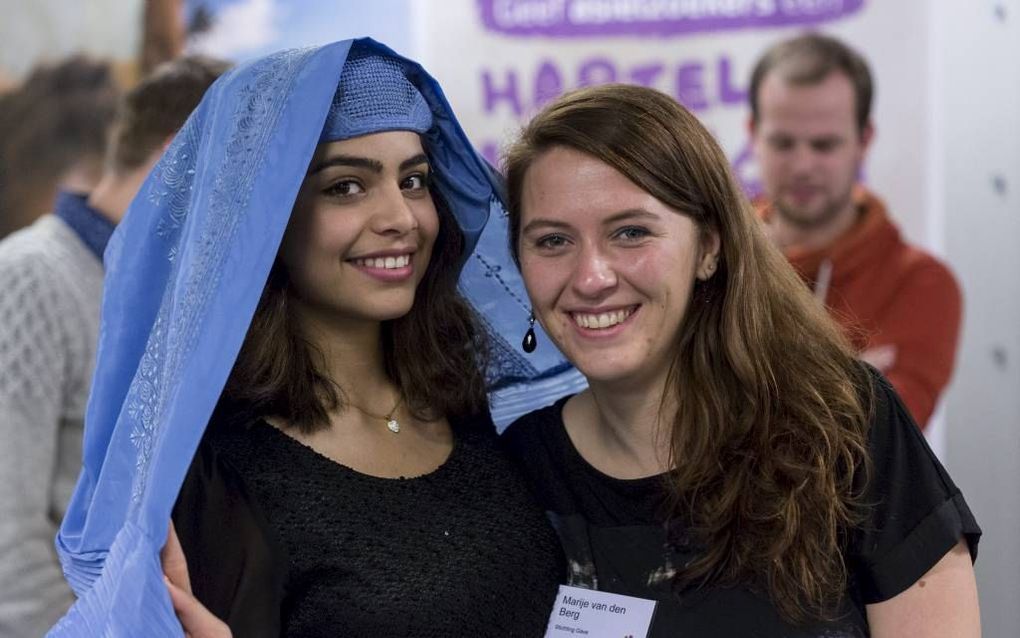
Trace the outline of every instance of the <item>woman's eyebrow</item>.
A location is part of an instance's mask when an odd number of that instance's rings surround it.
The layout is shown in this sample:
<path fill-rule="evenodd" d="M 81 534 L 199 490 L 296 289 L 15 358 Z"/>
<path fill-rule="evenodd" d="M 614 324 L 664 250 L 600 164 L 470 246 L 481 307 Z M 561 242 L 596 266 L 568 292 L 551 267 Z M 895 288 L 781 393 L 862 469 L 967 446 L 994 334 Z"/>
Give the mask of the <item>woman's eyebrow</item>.
<path fill-rule="evenodd" d="M 520 232 L 525 234 L 535 230 L 537 228 L 545 228 L 545 227 L 557 229 L 569 229 L 570 225 L 564 222 L 552 219 L 543 218 L 539 218 L 531 221 L 522 228 Z"/>
<path fill-rule="evenodd" d="M 635 208 L 633 209 L 625 209 L 610 216 L 603 220 L 603 225 L 611 225 L 622 221 L 634 219 L 646 219 L 652 221 L 660 219 L 658 215 L 641 208 Z"/>
<path fill-rule="evenodd" d="M 312 175 L 332 166 L 343 166 L 367 169 L 380 174 L 384 168 L 383 163 L 377 160 L 368 158 L 346 155 L 333 155 L 317 163 L 309 170 L 308 175 Z M 403 171 L 410 167 L 428 163 L 427 156 L 423 153 L 419 153 L 403 161 L 399 166 L 399 170 Z"/>
<path fill-rule="evenodd" d="M 367 169 L 377 173 L 383 172 L 383 164 L 377 160 L 361 157 L 345 155 L 333 155 L 316 164 L 309 170 L 308 175 L 313 175 L 329 167 L 336 166 L 343 166 Z"/>
<path fill-rule="evenodd" d="M 399 170 L 403 171 L 411 167 L 423 164 L 428 164 L 428 158 L 424 153 L 420 153 L 400 163 Z"/>

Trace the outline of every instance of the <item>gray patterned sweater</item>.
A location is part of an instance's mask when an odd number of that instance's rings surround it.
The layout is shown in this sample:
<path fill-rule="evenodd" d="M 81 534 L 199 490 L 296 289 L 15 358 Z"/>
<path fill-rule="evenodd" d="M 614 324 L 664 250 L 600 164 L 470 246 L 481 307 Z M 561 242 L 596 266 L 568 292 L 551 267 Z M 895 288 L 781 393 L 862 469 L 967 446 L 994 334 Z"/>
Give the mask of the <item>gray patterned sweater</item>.
<path fill-rule="evenodd" d="M 74 487 L 80 467 L 84 413 L 94 364 L 103 276 L 102 264 L 72 229 L 56 216 L 50 215 L 0 241 L 0 636 L 40 636 L 61 616 L 75 599 L 63 578 L 54 547 L 54 537 Z"/>

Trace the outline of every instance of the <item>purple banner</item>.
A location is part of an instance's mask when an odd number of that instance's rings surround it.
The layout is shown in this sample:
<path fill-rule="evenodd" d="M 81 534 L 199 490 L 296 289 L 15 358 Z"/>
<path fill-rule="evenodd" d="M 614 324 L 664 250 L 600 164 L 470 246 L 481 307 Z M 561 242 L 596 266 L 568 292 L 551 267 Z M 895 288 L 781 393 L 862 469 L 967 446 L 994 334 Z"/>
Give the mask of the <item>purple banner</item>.
<path fill-rule="evenodd" d="M 790 25 L 810 26 L 841 18 L 857 12 L 864 6 L 864 0 L 477 0 L 483 23 L 488 30 L 515 36 L 545 36 L 558 37 L 626 35 L 637 36 L 664 36 Z"/>

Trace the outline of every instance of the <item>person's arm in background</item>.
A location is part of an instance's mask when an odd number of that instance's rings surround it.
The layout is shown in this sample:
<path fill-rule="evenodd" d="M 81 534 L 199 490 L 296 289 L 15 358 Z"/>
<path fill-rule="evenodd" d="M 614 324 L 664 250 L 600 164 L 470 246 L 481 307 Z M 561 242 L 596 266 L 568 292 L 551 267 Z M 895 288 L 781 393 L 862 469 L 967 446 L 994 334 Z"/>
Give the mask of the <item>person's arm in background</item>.
<path fill-rule="evenodd" d="M 880 320 L 880 333 L 873 336 L 870 347 L 861 354 L 861 358 L 879 369 L 891 383 L 920 427 L 925 428 L 953 371 L 961 325 L 962 301 L 960 290 L 953 276 L 946 267 L 936 261 L 930 260 L 909 272 L 900 286 L 890 307 Z"/>
<path fill-rule="evenodd" d="M 66 324 L 58 309 L 65 305 L 43 265 L 29 260 L 0 262 L 0 636 L 40 636 L 63 615 L 74 600 L 57 559 L 54 543 L 58 522 L 52 519 L 52 497 L 65 378 L 68 369 Z"/>

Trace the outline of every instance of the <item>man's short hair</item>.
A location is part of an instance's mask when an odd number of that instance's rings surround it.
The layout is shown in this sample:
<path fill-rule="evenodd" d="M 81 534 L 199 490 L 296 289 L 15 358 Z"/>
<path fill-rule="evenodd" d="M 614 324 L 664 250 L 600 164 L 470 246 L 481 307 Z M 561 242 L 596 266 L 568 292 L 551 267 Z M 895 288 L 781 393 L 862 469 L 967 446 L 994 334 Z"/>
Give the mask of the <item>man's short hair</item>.
<path fill-rule="evenodd" d="M 820 83 L 834 71 L 842 73 L 850 80 L 855 92 L 855 114 L 859 130 L 863 130 L 869 122 L 873 93 L 873 79 L 867 63 L 861 55 L 841 41 L 833 37 L 815 33 L 810 33 L 778 43 L 767 50 L 757 63 L 752 73 L 749 96 L 753 120 L 757 122 L 759 118 L 758 98 L 761 85 L 768 74 L 773 71 L 778 72 L 782 80 L 788 84 L 805 86 Z"/>
<path fill-rule="evenodd" d="M 108 157 L 108 167 L 116 172 L 129 171 L 144 166 L 153 153 L 181 128 L 192 111 L 196 108 L 209 86 L 229 67 L 229 63 L 204 56 L 192 55 L 169 61 L 157 67 L 125 95 L 118 108 L 111 134 Z"/>

